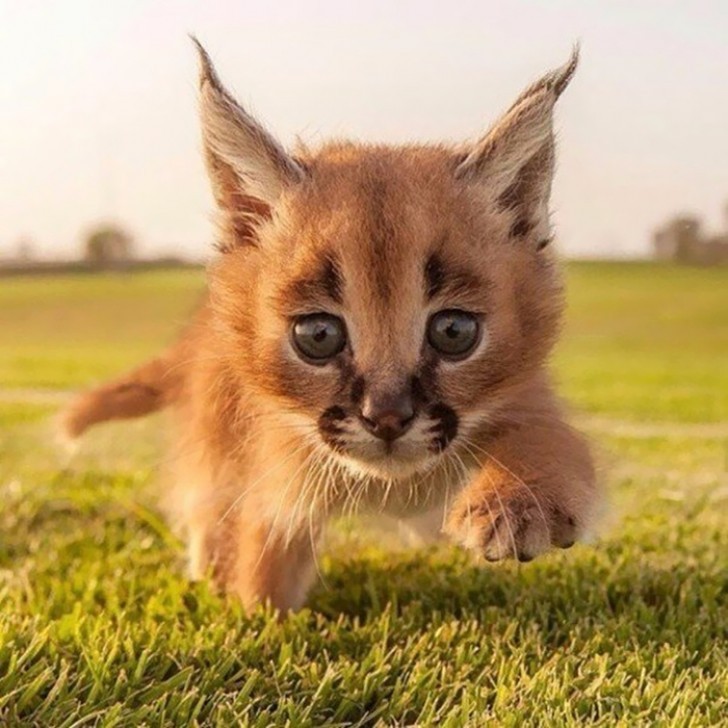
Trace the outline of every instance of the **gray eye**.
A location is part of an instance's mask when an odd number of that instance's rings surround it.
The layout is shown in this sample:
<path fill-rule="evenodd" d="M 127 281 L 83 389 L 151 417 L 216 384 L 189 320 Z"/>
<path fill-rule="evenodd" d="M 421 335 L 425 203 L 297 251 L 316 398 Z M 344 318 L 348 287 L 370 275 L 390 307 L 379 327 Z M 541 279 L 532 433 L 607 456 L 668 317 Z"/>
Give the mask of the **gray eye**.
<path fill-rule="evenodd" d="M 294 347 L 304 360 L 309 360 L 319 364 L 334 357 L 342 351 L 346 342 L 346 331 L 344 323 L 339 317 L 325 313 L 317 313 L 299 317 L 294 321 L 291 334 Z"/>
<path fill-rule="evenodd" d="M 474 349 L 480 338 L 480 327 L 478 319 L 475 315 L 464 311 L 452 309 L 437 312 L 430 318 L 427 329 L 427 338 L 430 345 L 441 354 L 449 358 L 456 359 L 464 358 Z"/>

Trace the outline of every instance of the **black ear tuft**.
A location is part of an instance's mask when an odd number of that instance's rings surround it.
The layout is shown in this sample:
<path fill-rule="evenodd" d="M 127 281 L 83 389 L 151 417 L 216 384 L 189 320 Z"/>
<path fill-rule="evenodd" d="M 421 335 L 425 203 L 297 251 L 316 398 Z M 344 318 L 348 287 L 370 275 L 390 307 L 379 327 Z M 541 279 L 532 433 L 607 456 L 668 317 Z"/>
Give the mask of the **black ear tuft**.
<path fill-rule="evenodd" d="M 539 251 L 543 250 L 550 245 L 553 241 L 553 237 L 549 237 L 539 241 L 537 245 L 537 250 Z"/>
<path fill-rule="evenodd" d="M 520 217 L 515 220 L 510 229 L 509 234 L 510 238 L 523 238 L 534 229 L 534 224 L 527 219 Z"/>

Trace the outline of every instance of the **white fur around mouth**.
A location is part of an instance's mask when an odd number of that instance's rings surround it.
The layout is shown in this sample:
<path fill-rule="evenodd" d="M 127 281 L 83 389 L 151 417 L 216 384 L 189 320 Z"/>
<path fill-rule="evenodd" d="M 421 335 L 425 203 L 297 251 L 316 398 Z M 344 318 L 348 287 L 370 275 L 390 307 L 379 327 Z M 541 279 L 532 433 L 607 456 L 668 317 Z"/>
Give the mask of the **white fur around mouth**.
<path fill-rule="evenodd" d="M 426 455 L 420 458 L 408 459 L 389 455 L 368 459 L 345 452 L 338 451 L 335 455 L 347 468 L 351 473 L 357 476 L 372 476 L 386 480 L 400 480 L 429 471 L 438 463 L 439 455 Z"/>
<path fill-rule="evenodd" d="M 440 461 L 440 453 L 433 453 L 431 449 L 432 437 L 430 429 L 438 424 L 427 418 L 421 418 L 414 425 L 410 431 L 400 438 L 388 443 L 375 438 L 364 432 L 353 423 L 345 421 L 340 425 L 347 437 L 341 448 L 332 448 L 335 458 L 345 466 L 349 472 L 358 477 L 373 477 L 384 480 L 401 480 L 430 471 Z"/>

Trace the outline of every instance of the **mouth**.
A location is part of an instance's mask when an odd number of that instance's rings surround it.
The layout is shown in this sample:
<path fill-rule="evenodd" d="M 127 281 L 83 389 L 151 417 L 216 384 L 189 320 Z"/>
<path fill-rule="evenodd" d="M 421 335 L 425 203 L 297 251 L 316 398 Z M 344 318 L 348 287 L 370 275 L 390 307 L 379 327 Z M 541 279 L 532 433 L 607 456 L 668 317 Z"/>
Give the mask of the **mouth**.
<path fill-rule="evenodd" d="M 447 405 L 439 404 L 431 407 L 413 425 L 404 436 L 388 440 L 375 437 L 363 430 L 354 416 L 348 414 L 340 407 L 330 407 L 319 417 L 318 428 L 321 439 L 344 465 L 357 474 L 382 478 L 387 480 L 402 479 L 431 470 L 438 462 L 457 435 L 458 421 L 456 413 Z"/>
<path fill-rule="evenodd" d="M 395 447 L 388 453 L 381 449 L 379 453 L 373 453 L 357 448 L 352 448 L 347 450 L 337 449 L 333 451 L 334 457 L 342 463 L 349 471 L 358 476 L 375 478 L 387 481 L 393 481 L 404 480 L 413 476 L 425 473 L 433 469 L 440 459 L 440 455 L 431 454 L 425 450 L 421 450 L 417 453 L 400 454 Z"/>

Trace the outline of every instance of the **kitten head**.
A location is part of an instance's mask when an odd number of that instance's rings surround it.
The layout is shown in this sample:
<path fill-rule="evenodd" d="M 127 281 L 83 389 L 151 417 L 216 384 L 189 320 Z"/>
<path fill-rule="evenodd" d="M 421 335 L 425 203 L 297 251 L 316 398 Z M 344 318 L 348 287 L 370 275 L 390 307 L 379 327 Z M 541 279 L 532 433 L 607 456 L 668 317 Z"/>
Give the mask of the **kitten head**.
<path fill-rule="evenodd" d="M 550 250 L 549 199 L 554 163 L 553 107 L 576 68 L 577 56 L 526 89 L 479 141 L 456 149 L 440 145 L 399 147 L 338 143 L 290 154 L 225 91 L 202 47 L 201 106 L 205 156 L 220 217 L 219 246 L 222 254 L 211 269 L 211 298 L 225 356 L 249 395 L 310 431 L 317 442 L 354 469 L 387 478 L 405 477 L 434 465 L 445 451 L 466 442 L 476 429 L 491 425 L 516 391 L 538 374 L 555 340 L 561 309 L 561 285 Z"/>

